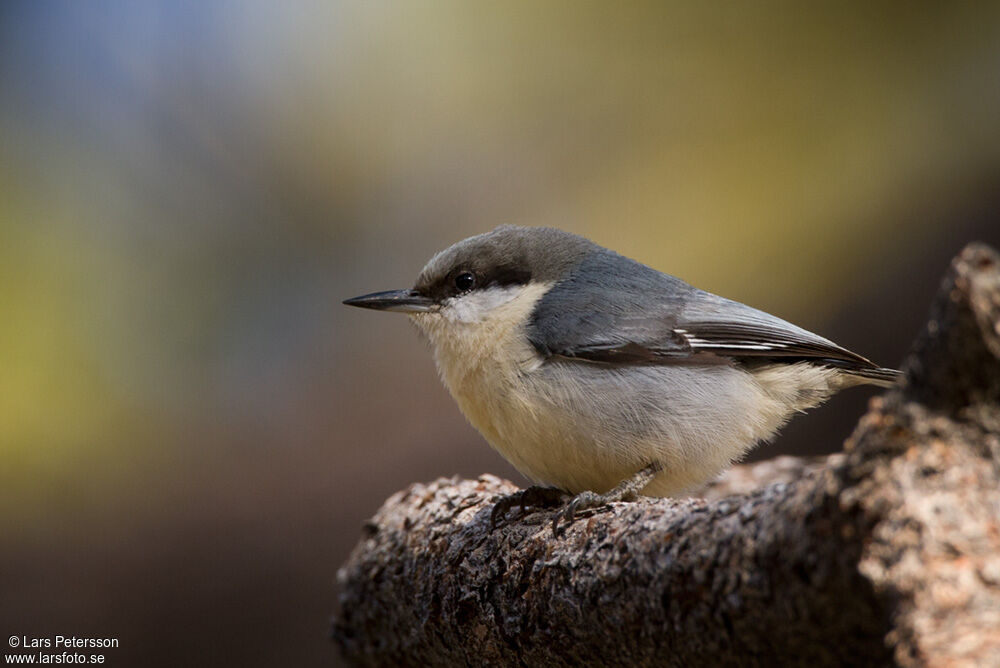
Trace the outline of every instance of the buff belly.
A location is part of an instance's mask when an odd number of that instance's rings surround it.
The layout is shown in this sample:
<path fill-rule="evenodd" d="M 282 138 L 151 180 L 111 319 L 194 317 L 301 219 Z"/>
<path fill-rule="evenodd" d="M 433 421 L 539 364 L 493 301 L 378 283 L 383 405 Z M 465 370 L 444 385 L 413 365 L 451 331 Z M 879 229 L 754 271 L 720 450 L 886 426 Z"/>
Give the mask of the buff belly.
<path fill-rule="evenodd" d="M 663 470 L 643 491 L 654 496 L 677 495 L 712 478 L 762 440 L 768 439 L 795 413 L 823 401 L 837 386 L 839 372 L 805 363 L 775 365 L 750 371 L 736 364 L 615 366 L 540 357 L 524 336 L 521 325 L 548 286 L 534 285 L 492 293 L 480 302 L 456 304 L 436 312 L 412 317 L 431 342 L 440 375 L 466 417 L 495 449 L 531 480 L 573 492 L 606 492 L 650 463 L 661 463 Z"/>

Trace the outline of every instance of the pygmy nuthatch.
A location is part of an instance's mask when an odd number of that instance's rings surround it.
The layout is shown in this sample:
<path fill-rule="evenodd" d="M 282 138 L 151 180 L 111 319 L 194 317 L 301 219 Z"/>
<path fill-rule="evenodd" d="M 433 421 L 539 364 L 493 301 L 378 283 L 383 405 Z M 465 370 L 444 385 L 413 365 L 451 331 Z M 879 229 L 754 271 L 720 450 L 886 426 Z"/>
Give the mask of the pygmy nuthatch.
<path fill-rule="evenodd" d="M 858 384 L 891 385 L 900 374 L 774 316 L 699 289 L 577 236 L 555 229 L 506 226 L 459 242 L 436 255 L 425 266 L 412 289 L 375 293 L 344 301 L 353 306 L 406 313 L 430 340 L 440 375 L 465 416 L 506 459 L 531 480 L 577 495 L 554 519 L 572 521 L 575 511 L 638 495 L 672 496 L 706 482 L 761 441 L 769 439 L 796 412 L 816 406 L 841 389 Z M 558 490 L 534 487 L 504 499 L 494 509 L 493 520 L 516 504 L 550 499 Z"/>

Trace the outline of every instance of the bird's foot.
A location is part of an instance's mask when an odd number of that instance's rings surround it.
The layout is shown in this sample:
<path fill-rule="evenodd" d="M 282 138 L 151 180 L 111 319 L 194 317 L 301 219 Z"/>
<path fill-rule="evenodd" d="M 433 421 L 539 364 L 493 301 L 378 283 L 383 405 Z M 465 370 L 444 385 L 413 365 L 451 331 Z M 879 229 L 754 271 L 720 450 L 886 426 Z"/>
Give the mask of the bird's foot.
<path fill-rule="evenodd" d="M 523 515 L 526 507 L 550 507 L 562 504 L 569 495 L 558 488 L 533 485 L 527 488 L 503 497 L 496 502 L 491 512 L 490 519 L 490 531 L 493 531 L 499 521 L 503 519 L 512 508 L 518 507 Z"/>
<path fill-rule="evenodd" d="M 617 487 L 608 493 L 600 494 L 590 491 L 584 491 L 577 495 L 561 509 L 554 514 L 552 521 L 553 534 L 557 536 L 577 518 L 578 514 L 588 510 L 598 509 L 618 501 L 631 501 L 638 497 L 638 494 L 624 494 Z"/>
<path fill-rule="evenodd" d="M 566 506 L 554 514 L 552 522 L 553 535 L 559 536 L 561 532 L 560 524 L 567 526 L 573 522 L 577 514 L 586 510 L 604 507 L 614 502 L 635 500 L 640 496 L 640 492 L 662 469 L 662 465 L 655 463 L 647 466 L 606 493 L 600 494 L 590 491 L 584 491 L 574 497 Z"/>

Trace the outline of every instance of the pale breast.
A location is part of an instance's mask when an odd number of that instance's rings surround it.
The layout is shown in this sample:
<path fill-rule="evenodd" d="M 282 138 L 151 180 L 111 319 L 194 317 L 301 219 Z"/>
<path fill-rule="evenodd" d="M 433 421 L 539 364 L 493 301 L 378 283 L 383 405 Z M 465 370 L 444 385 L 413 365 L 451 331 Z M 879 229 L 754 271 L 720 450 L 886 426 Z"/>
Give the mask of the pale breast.
<path fill-rule="evenodd" d="M 759 441 L 770 437 L 797 407 L 794 400 L 744 370 L 726 365 L 676 365 L 616 367 L 571 361 L 544 360 L 527 340 L 523 325 L 547 286 L 529 284 L 450 305 L 435 313 L 414 315 L 413 319 L 431 340 L 439 373 L 465 416 L 506 459 L 532 480 L 572 491 L 606 491 L 654 461 L 663 464 L 664 470 L 645 491 L 658 495 L 674 495 L 715 475 Z"/>

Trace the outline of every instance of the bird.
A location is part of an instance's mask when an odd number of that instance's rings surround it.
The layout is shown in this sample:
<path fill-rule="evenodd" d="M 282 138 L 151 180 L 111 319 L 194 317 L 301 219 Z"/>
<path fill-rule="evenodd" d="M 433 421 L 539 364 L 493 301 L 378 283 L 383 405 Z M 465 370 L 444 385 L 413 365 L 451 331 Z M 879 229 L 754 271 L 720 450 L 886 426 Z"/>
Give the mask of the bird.
<path fill-rule="evenodd" d="M 498 500 L 490 516 L 491 528 L 516 506 L 562 506 L 552 519 L 555 533 L 585 510 L 646 496 L 678 496 L 712 479 L 760 443 L 770 440 L 793 415 L 818 405 L 842 389 L 858 385 L 892 386 L 902 373 L 879 365 L 818 335 L 765 312 L 700 289 L 575 234 L 553 228 L 506 225 L 456 243 L 431 257 L 410 289 L 375 292 L 343 301 L 351 306 L 406 314 L 429 341 L 440 377 L 463 414 L 493 448 L 535 484 Z"/>

